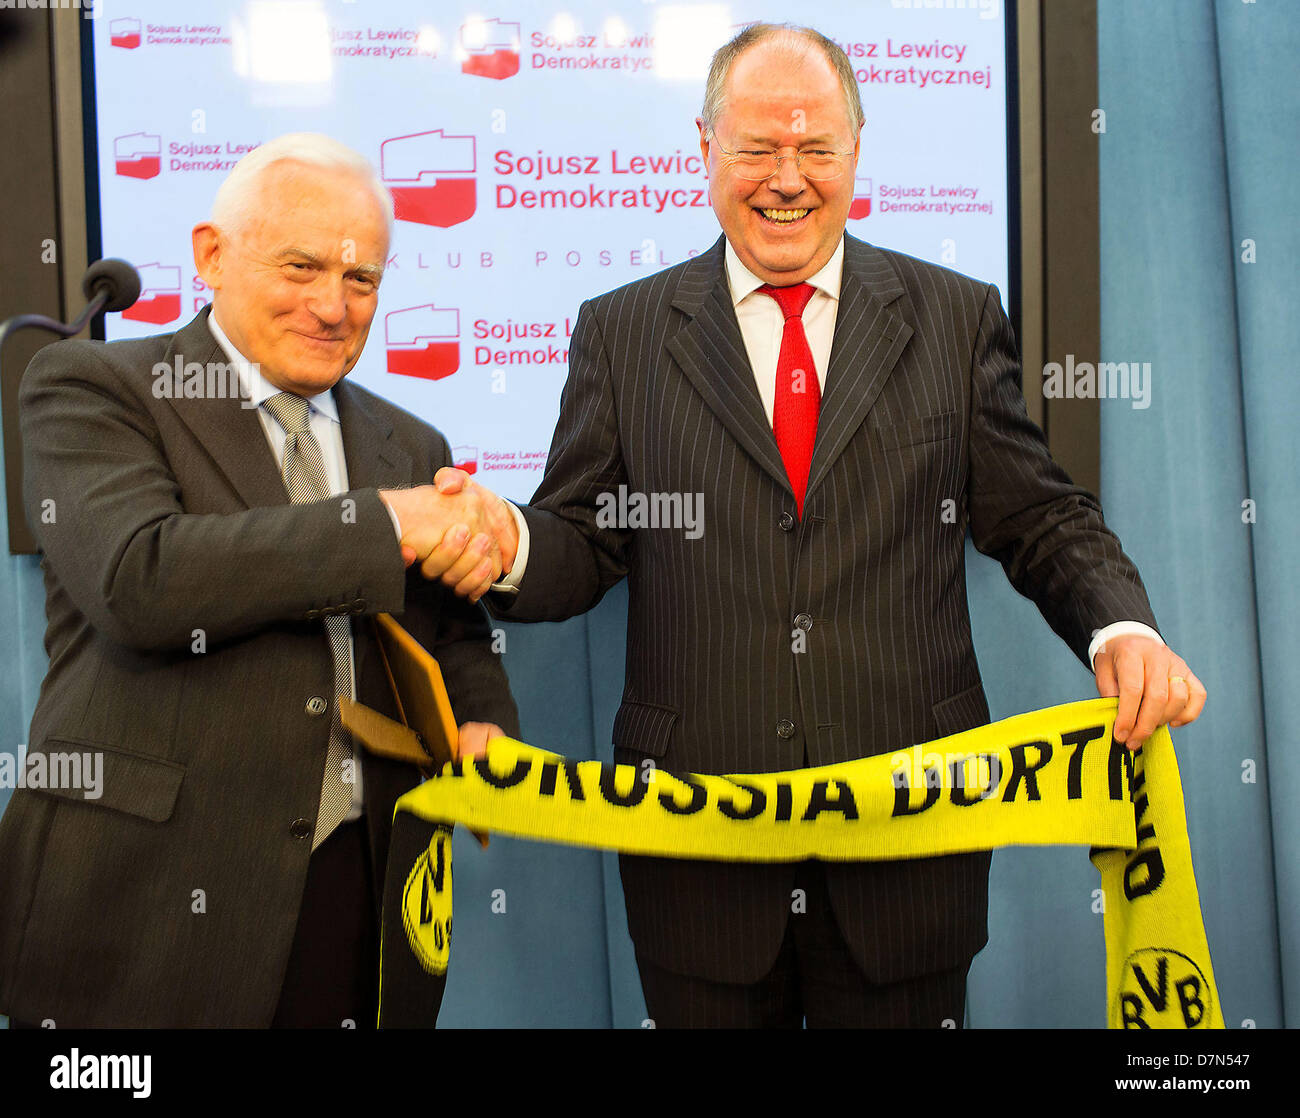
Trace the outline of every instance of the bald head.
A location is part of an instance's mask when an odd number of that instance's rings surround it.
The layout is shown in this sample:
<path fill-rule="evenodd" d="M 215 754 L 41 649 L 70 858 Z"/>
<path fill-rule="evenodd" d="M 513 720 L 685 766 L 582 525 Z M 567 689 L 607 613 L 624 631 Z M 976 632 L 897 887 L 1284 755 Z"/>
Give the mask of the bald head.
<path fill-rule="evenodd" d="M 787 65 L 798 68 L 810 65 L 829 64 L 841 91 L 848 120 L 854 134 L 861 130 L 865 120 L 858 83 L 850 60 L 840 46 L 814 29 L 786 24 L 755 23 L 743 30 L 714 54 L 706 84 L 705 96 L 700 118 L 705 128 L 711 133 L 723 113 L 735 87 L 731 80 L 733 68 L 741 57 L 761 44 L 765 53 L 779 58 Z"/>

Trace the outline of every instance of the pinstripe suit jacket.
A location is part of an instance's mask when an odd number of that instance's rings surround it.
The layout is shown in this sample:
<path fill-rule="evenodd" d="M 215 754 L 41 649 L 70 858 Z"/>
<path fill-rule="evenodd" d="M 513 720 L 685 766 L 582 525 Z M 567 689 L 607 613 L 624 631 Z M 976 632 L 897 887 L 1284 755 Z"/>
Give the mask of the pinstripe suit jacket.
<path fill-rule="evenodd" d="M 1012 581 L 1083 661 L 1092 631 L 1119 619 L 1155 622 L 1138 573 L 1102 520 L 1098 503 L 1055 464 L 1024 407 L 1015 342 L 995 287 L 846 236 L 841 296 L 802 520 L 757 391 L 727 287 L 722 238 L 702 256 L 584 303 L 578 316 L 561 410 L 543 482 L 526 510 L 532 547 L 518 597 L 496 607 L 512 620 L 560 619 L 588 609 L 622 576 L 630 579 L 626 686 L 613 731 L 616 759 L 705 774 L 773 771 L 885 753 L 988 722 L 988 711 L 971 637 L 964 571 L 964 535 L 1001 562 Z M 753 982 L 771 969 L 790 913 L 794 866 L 722 864 L 624 857 L 621 864 L 630 930 L 638 952 L 664 968 L 722 981 Z M 828 885 L 838 922 L 867 977 L 882 983 L 961 964 L 986 943 L 988 853 L 885 863 L 827 864 Z M 680 529 L 604 527 L 597 499 L 621 486 L 637 493 L 703 493 L 704 532 L 692 541 Z"/>

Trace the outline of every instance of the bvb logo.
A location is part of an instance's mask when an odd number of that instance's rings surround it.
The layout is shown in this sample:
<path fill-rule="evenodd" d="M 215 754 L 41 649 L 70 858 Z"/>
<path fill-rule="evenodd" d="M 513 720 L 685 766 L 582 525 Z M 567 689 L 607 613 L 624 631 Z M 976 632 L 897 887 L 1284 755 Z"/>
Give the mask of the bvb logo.
<path fill-rule="evenodd" d="M 1199 967 L 1187 956 L 1171 949 L 1147 948 L 1132 953 L 1125 961 L 1119 991 L 1119 1023 L 1124 1028 L 1191 1029 L 1205 1026 L 1212 1013 L 1211 989 Z"/>
<path fill-rule="evenodd" d="M 402 901 L 403 925 L 412 951 L 423 968 L 432 975 L 445 975 L 448 966 L 451 926 L 451 913 L 447 911 L 452 881 L 449 846 L 451 839 L 450 831 L 439 828 L 429 846 L 416 861 L 406 881 Z"/>

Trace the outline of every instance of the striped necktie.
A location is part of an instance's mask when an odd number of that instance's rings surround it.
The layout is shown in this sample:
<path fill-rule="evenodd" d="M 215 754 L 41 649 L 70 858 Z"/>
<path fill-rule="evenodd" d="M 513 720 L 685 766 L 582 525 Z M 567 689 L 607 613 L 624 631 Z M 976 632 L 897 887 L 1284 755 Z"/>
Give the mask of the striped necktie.
<path fill-rule="evenodd" d="M 299 504 L 319 501 L 331 496 L 321 449 L 309 426 L 310 405 L 302 397 L 282 391 L 262 404 L 286 431 L 286 439 L 282 463 L 282 472 L 292 503 Z M 343 820 L 351 810 L 353 781 L 344 781 L 345 767 L 355 773 L 355 758 L 351 735 L 343 728 L 338 715 L 337 700 L 332 704 L 329 742 L 312 845 L 313 852 Z M 335 696 L 352 694 L 351 638 L 350 617 L 328 616 L 323 619 L 333 660 Z"/>

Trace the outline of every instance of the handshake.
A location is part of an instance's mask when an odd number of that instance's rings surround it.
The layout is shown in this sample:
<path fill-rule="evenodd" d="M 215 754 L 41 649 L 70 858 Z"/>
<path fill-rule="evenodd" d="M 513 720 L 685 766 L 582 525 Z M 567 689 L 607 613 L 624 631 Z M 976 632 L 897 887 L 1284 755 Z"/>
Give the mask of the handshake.
<path fill-rule="evenodd" d="M 466 472 L 446 466 L 436 473 L 433 484 L 398 490 L 381 490 L 379 496 L 395 514 L 400 525 L 402 558 L 408 567 L 418 561 L 423 575 L 429 579 L 438 578 L 458 595 L 475 602 L 504 574 L 511 571 L 518 550 L 518 529 L 514 514 L 505 500 L 474 482 Z"/>

